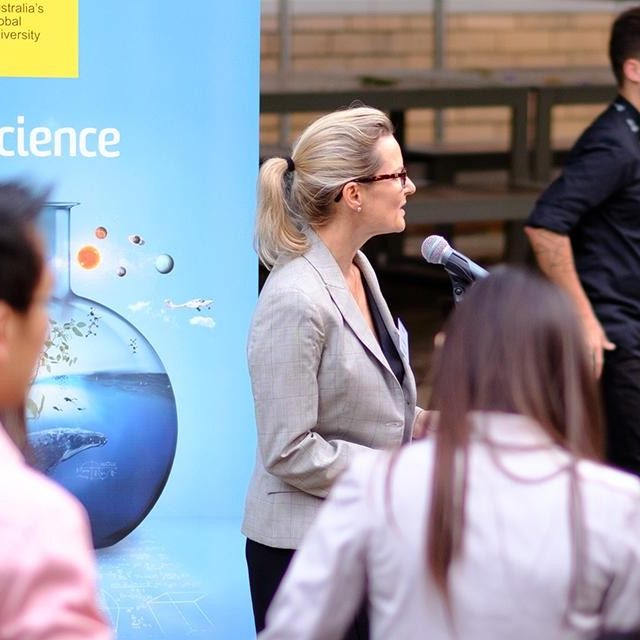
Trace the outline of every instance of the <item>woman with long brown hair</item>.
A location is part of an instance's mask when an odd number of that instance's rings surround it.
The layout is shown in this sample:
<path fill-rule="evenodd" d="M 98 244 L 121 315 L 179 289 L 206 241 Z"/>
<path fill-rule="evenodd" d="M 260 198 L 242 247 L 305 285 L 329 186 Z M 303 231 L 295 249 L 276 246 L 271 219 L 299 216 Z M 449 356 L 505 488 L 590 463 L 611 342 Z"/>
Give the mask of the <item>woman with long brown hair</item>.
<path fill-rule="evenodd" d="M 490 640 L 511 639 L 593 638 L 603 631 L 625 631 L 640 626 L 640 484 L 637 478 L 601 465 L 600 406 L 578 319 L 569 300 L 556 286 L 515 268 L 501 268 L 473 287 L 447 323 L 444 341 L 436 353 L 432 402 L 432 429 L 428 438 L 395 454 L 364 454 L 342 475 L 292 564 L 267 616 L 265 639 L 340 638 L 346 622 L 367 591 L 372 639 L 410 638 Z"/>

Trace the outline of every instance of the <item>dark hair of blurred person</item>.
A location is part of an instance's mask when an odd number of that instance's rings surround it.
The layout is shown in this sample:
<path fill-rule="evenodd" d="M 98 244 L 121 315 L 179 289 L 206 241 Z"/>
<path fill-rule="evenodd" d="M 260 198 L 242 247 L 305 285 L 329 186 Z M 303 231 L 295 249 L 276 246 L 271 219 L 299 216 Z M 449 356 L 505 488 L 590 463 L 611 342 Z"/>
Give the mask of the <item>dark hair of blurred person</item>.
<path fill-rule="evenodd" d="M 10 311 L 25 314 L 31 305 L 32 299 L 43 274 L 44 266 L 42 250 L 35 232 L 34 221 L 44 205 L 45 195 L 32 193 L 23 185 L 16 183 L 0 184 L 0 301 L 3 318 Z M 26 429 L 22 404 L 3 397 L 8 393 L 9 387 L 3 380 L 3 391 L 0 397 L 0 412 L 3 417 L 2 424 L 21 451 L 25 451 L 26 443 Z M 23 401 L 25 392 L 19 387 L 18 394 Z"/>

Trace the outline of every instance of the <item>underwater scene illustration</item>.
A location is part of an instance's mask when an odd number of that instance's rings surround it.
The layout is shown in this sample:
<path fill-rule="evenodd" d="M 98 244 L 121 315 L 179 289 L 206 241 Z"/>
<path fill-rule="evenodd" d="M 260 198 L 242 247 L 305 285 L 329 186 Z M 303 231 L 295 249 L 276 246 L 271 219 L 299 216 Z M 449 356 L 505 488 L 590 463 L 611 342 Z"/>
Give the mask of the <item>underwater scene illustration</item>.
<path fill-rule="evenodd" d="M 26 405 L 31 459 L 35 467 L 61 484 L 80 500 L 88 512 L 95 548 L 114 545 L 140 524 L 159 498 L 170 474 L 177 443 L 177 419 L 175 398 L 169 377 L 151 344 L 130 322 L 102 304 L 74 294 L 70 285 L 70 249 L 69 234 L 71 210 L 75 203 L 53 203 L 46 206 L 39 222 L 46 244 L 56 283 L 49 309 L 50 333 Z M 100 260 L 99 250 L 83 247 L 77 251 L 77 260 L 90 268 L 93 260 Z M 172 256 L 162 255 L 157 258 L 157 268 L 161 272 L 173 269 Z M 95 237 L 108 233 L 106 229 L 98 228 Z M 129 242 L 140 244 L 144 240 L 137 236 Z"/>

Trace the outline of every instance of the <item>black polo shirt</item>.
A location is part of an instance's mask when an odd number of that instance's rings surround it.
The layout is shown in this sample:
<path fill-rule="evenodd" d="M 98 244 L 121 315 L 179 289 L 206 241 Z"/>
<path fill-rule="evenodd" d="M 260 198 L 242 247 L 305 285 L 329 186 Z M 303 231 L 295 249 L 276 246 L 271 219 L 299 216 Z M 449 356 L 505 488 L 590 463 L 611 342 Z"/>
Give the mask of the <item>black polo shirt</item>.
<path fill-rule="evenodd" d="M 586 129 L 571 151 L 561 174 L 541 195 L 526 224 L 570 235 L 577 271 L 583 287 L 610 341 L 640 356 L 640 113 L 626 100 L 620 96 Z"/>

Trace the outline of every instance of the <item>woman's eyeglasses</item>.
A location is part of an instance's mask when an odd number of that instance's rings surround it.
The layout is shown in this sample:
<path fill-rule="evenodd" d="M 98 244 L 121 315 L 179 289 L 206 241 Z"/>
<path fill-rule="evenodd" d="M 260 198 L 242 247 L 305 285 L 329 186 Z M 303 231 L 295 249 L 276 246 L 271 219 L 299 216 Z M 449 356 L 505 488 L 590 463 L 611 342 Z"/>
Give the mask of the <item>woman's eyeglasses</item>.
<path fill-rule="evenodd" d="M 403 171 L 389 174 L 380 174 L 380 175 L 356 178 L 349 182 L 364 183 L 371 183 L 386 180 L 399 179 L 403 190 L 405 187 L 408 174 L 406 169 L 401 170 Z M 341 200 L 342 194 L 343 187 L 333 201 L 337 202 Z"/>

